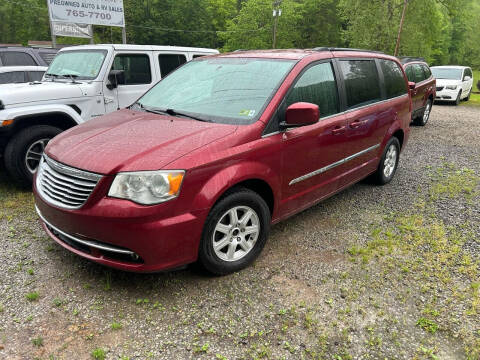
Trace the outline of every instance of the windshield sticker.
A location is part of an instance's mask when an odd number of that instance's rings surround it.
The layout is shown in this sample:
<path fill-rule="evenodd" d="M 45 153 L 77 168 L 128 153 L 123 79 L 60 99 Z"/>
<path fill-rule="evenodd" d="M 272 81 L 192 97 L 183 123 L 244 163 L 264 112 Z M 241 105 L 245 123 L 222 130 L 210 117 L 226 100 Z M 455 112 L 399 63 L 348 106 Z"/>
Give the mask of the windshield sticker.
<path fill-rule="evenodd" d="M 239 113 L 239 115 L 244 116 L 253 117 L 255 114 L 255 110 L 241 110 Z"/>

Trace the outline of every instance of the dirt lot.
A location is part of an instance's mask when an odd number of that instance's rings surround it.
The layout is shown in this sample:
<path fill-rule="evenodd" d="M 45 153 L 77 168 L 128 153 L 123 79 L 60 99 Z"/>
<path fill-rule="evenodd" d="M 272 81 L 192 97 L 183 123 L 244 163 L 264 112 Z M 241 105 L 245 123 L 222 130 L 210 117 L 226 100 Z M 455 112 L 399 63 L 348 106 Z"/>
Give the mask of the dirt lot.
<path fill-rule="evenodd" d="M 252 267 L 234 275 L 223 277 L 210 277 L 193 268 L 164 274 L 141 275 L 109 270 L 71 254 L 46 237 L 33 210 L 32 195 L 10 185 L 4 175 L 0 176 L 0 358 L 13 359 L 313 359 L 480 359 L 480 176 L 480 107 L 436 105 L 426 128 L 412 128 L 410 141 L 402 156 L 399 169 L 392 183 L 382 188 L 360 183 L 332 198 L 274 227 L 264 252 Z"/>

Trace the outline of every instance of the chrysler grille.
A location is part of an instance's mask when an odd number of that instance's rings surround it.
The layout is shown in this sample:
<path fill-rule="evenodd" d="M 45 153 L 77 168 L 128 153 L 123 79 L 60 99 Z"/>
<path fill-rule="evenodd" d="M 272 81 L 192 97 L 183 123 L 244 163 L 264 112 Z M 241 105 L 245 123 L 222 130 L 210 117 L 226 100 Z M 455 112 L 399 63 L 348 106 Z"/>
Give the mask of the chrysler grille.
<path fill-rule="evenodd" d="M 39 165 L 36 183 L 38 192 L 44 200 L 56 206 L 68 209 L 78 209 L 85 203 L 101 178 L 101 175 L 81 170 L 64 165 L 55 161 L 44 155 Z"/>

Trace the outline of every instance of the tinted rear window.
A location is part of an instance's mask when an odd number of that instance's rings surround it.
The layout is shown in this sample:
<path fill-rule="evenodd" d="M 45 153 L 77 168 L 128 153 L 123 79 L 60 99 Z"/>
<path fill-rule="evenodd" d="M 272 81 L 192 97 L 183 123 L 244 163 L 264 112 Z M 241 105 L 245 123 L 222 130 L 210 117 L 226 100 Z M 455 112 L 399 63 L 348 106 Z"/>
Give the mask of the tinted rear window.
<path fill-rule="evenodd" d="M 340 63 L 341 71 L 343 75 L 346 90 L 347 104 L 349 108 L 361 106 L 380 100 L 381 96 L 379 84 L 379 79 L 376 65 L 374 60 L 351 60 L 347 61 L 343 60 Z"/>
<path fill-rule="evenodd" d="M 402 95 L 407 93 L 407 89 L 403 73 L 398 65 L 394 61 L 386 60 L 380 60 L 381 67 L 384 77 L 386 94 L 387 98 L 391 98 Z"/>
<path fill-rule="evenodd" d="M 186 58 L 185 55 L 177 54 L 163 54 L 159 55 L 159 60 L 161 75 L 161 77 L 164 77 L 174 70 L 178 67 L 186 62 Z"/>
<path fill-rule="evenodd" d="M 425 75 L 425 78 L 428 79 L 432 76 L 430 75 L 432 75 L 430 70 L 428 66 L 424 65 L 421 65 L 422 68 Z"/>
<path fill-rule="evenodd" d="M 421 82 L 424 80 L 425 80 L 425 75 L 422 68 L 419 64 L 414 64 L 413 67 L 414 74 L 416 83 Z"/>
<path fill-rule="evenodd" d="M 3 66 L 33 66 L 37 65 L 33 58 L 28 54 L 22 52 L 14 51 L 8 51 L 4 52 L 0 52 L 0 56 Z"/>

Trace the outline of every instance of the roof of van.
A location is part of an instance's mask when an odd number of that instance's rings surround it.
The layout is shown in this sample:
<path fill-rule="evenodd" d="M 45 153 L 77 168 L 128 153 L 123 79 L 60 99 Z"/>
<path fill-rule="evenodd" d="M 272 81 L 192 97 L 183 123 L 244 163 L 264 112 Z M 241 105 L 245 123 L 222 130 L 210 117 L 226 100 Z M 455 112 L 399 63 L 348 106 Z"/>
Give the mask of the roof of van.
<path fill-rule="evenodd" d="M 287 49 L 253 50 L 238 50 L 228 53 L 218 55 L 224 57 L 229 57 L 268 58 L 282 59 L 299 60 L 308 56 L 325 52 L 331 53 L 335 57 L 339 57 L 339 54 L 344 54 L 351 57 L 356 55 L 361 56 L 369 56 L 376 55 L 387 58 L 396 59 L 392 56 L 376 51 L 359 49 L 347 48 L 321 47 L 310 49 Z"/>
<path fill-rule="evenodd" d="M 193 52 L 200 53 L 217 54 L 220 52 L 215 49 L 203 48 L 189 47 L 171 46 L 149 45 L 139 45 L 117 44 L 99 44 L 97 45 L 82 45 L 70 47 L 66 47 L 60 50 L 62 51 L 80 49 L 112 49 L 124 51 L 170 51 Z"/>
<path fill-rule="evenodd" d="M 470 67 L 466 66 L 450 65 L 446 65 L 442 66 L 434 66 L 430 68 L 445 68 L 460 69 L 464 69 L 469 68 L 470 70 Z"/>

